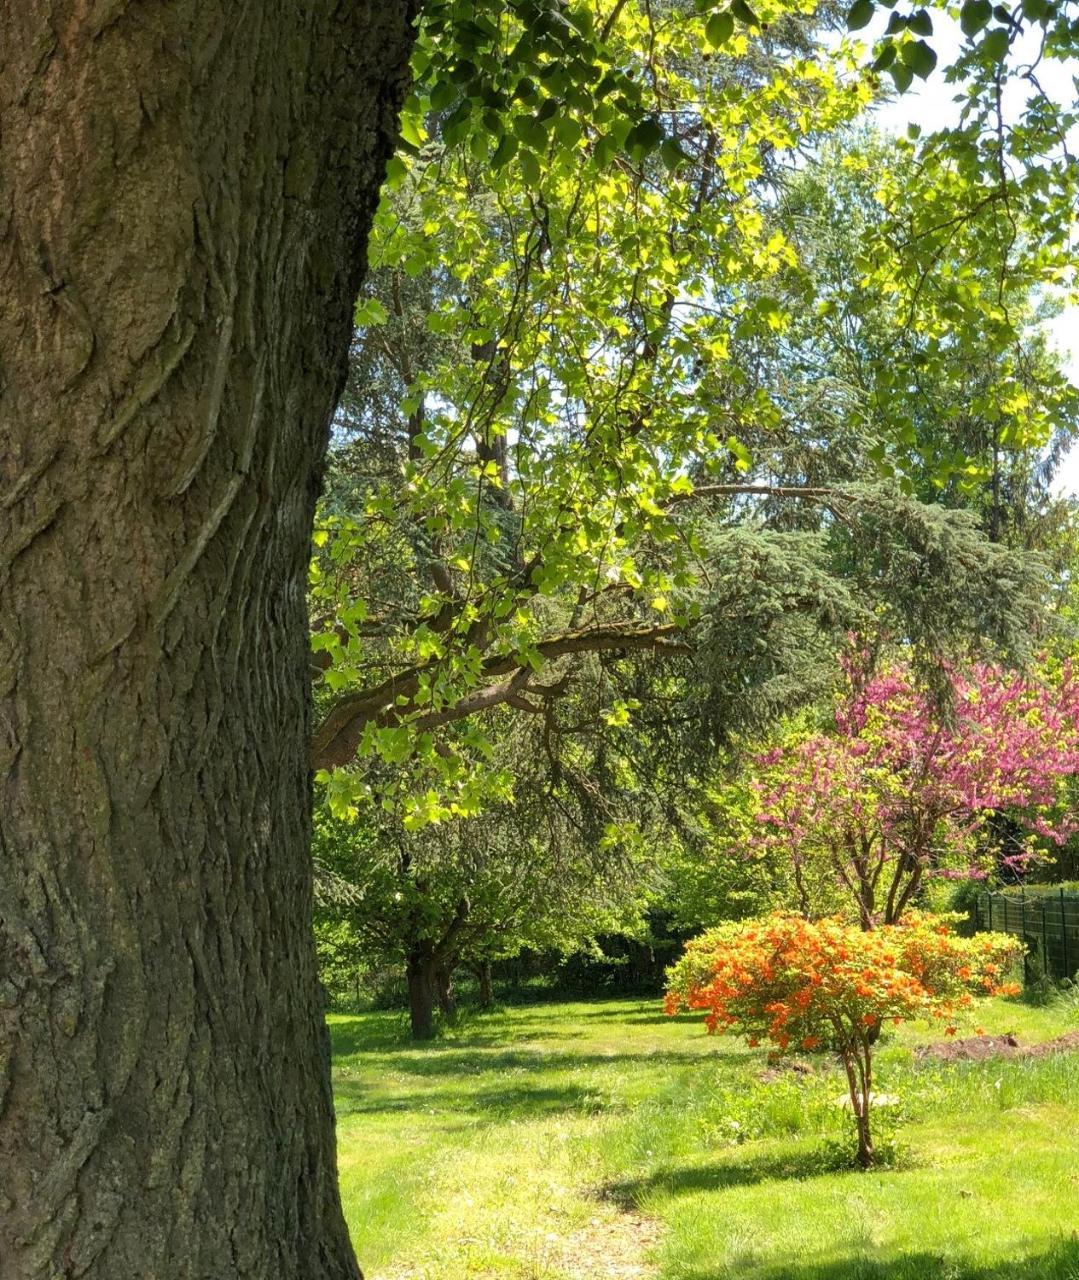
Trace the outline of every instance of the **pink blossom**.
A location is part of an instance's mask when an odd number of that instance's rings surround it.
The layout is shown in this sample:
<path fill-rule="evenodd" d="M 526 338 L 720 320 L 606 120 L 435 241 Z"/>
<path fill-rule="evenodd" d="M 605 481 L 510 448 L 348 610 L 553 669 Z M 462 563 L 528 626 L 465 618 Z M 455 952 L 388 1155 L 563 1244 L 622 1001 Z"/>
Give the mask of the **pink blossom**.
<path fill-rule="evenodd" d="M 851 654 L 844 662 L 850 688 L 835 710 L 835 732 L 817 734 L 790 747 L 757 756 L 755 831 L 750 841 L 755 850 L 797 855 L 798 864 L 822 858 L 853 894 L 866 928 L 881 916 L 892 923 L 911 902 L 925 873 L 948 879 L 984 879 L 990 843 L 989 818 L 1005 811 L 1034 837 L 1059 845 L 1078 828 L 1062 808 L 1064 781 L 1079 772 L 1079 683 L 1067 664 L 1056 675 L 1009 673 L 984 664 L 951 673 L 952 713 L 942 713 L 904 664 L 871 672 L 863 655 Z M 1001 860 L 1020 870 L 1038 855 L 1032 845 Z"/>

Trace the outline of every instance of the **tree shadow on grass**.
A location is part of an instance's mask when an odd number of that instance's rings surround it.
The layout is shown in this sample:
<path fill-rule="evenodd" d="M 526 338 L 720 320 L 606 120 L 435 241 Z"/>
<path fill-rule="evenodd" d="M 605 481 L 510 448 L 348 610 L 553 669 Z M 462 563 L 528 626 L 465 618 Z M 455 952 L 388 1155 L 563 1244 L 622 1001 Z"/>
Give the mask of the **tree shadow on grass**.
<path fill-rule="evenodd" d="M 643 1199 L 653 1195 L 674 1196 L 756 1185 L 765 1181 L 804 1180 L 848 1170 L 855 1175 L 839 1154 L 831 1160 L 819 1151 L 811 1151 L 763 1156 L 746 1160 L 727 1160 L 709 1164 L 662 1167 L 642 1177 L 617 1180 L 604 1184 L 599 1190 L 600 1195 L 627 1210 L 639 1208 Z"/>
<path fill-rule="evenodd" d="M 792 1260 L 788 1262 L 758 1266 L 748 1263 L 713 1269 L 706 1266 L 680 1272 L 688 1280 L 765 1280 L 1077 1280 L 1079 1276 L 1079 1239 L 1072 1237 L 1045 1252 L 1020 1258 L 1002 1258 L 992 1264 L 966 1263 L 961 1256 L 939 1254 L 927 1251 L 880 1259 L 863 1256 L 852 1256 L 815 1260 Z"/>
<path fill-rule="evenodd" d="M 706 1034 L 701 1013 L 697 1011 L 684 1011 L 673 1014 L 667 1014 L 661 1009 L 651 1011 L 629 1014 L 620 1019 L 620 1022 L 641 1025 L 649 1024 L 658 1025 L 696 1024 L 700 1027 L 702 1035 Z"/>
<path fill-rule="evenodd" d="M 684 1011 L 672 1016 L 666 1015 L 657 1003 L 643 1002 L 633 1009 L 603 1007 L 575 1010 L 567 1025 L 560 1025 L 556 1019 L 544 1024 L 528 1014 L 529 1007 L 488 1012 L 464 1010 L 457 1024 L 451 1026 L 446 1034 L 427 1041 L 411 1040 L 407 1011 L 395 1010 L 333 1015 L 329 1026 L 335 1058 L 359 1053 L 412 1050 L 434 1055 L 457 1051 L 505 1046 L 521 1040 L 532 1042 L 554 1041 L 567 1042 L 584 1038 L 586 1032 L 574 1027 L 572 1023 L 586 1020 L 589 1027 L 604 1023 L 616 1028 L 625 1024 L 656 1025 L 700 1023 L 700 1014 Z"/>
<path fill-rule="evenodd" d="M 527 1083 L 455 1092 L 452 1096 L 441 1096 L 428 1093 L 378 1093 L 360 1082 L 338 1081 L 335 1086 L 335 1110 L 339 1120 L 355 1115 L 371 1115 L 391 1113 L 410 1113 L 418 1117 L 443 1116 L 455 1121 L 466 1117 L 470 1122 L 478 1118 L 493 1124 L 570 1112 L 594 1113 L 608 1107 L 594 1090 L 572 1086 L 539 1086 Z"/>
<path fill-rule="evenodd" d="M 411 1051 L 433 1056 L 450 1052 L 462 1052 L 477 1049 L 505 1047 L 516 1042 L 572 1041 L 584 1038 L 584 1032 L 552 1023 L 546 1026 L 529 1019 L 497 1014 L 466 1013 L 430 1040 L 416 1040 L 411 1037 L 408 1015 L 399 1011 L 334 1016 L 329 1026 L 334 1057 L 374 1052 Z M 612 1025 L 620 1021 L 611 1017 Z"/>
<path fill-rule="evenodd" d="M 621 1008 L 607 1008 L 599 1007 L 575 1012 L 574 1018 L 607 1021 L 619 1025 L 627 1023 L 650 1023 L 657 1024 L 700 1023 L 703 1027 L 703 1019 L 700 1011 L 688 1010 L 680 1010 L 674 1014 L 668 1014 L 664 1011 L 662 996 L 651 999 L 632 1002 L 633 1007 L 627 1010 L 624 1003 Z"/>
<path fill-rule="evenodd" d="M 446 1074 L 476 1075 L 491 1071 L 520 1070 L 544 1074 L 554 1071 L 591 1070 L 596 1067 L 609 1068 L 624 1064 L 652 1065 L 657 1068 L 699 1064 L 702 1060 L 699 1052 L 672 1048 L 649 1052 L 574 1053 L 543 1050 L 511 1049 L 477 1054 L 470 1048 L 458 1047 L 456 1052 L 446 1051 L 431 1057 L 421 1054 L 395 1060 L 394 1068 L 405 1073 L 424 1076 Z"/>
<path fill-rule="evenodd" d="M 359 1073 L 345 1063 L 334 1073 L 334 1095 L 339 1116 L 411 1111 L 458 1113 L 491 1121 L 544 1115 L 563 1110 L 589 1114 L 622 1110 L 630 1104 L 610 1097 L 595 1069 L 641 1061 L 663 1072 L 700 1061 L 698 1055 L 687 1053 L 591 1055 L 542 1053 L 512 1050 L 479 1054 L 472 1050 L 458 1050 L 450 1053 L 372 1054 Z M 378 1068 L 382 1068 L 389 1084 L 378 1081 Z"/>
<path fill-rule="evenodd" d="M 427 1047 L 407 1052 L 364 1051 L 369 1054 L 366 1063 L 338 1062 L 338 1078 L 358 1065 L 365 1067 L 377 1066 L 395 1074 L 436 1080 L 440 1077 L 459 1077 L 465 1082 L 490 1074 L 503 1075 L 510 1072 L 540 1076 L 561 1072 L 591 1071 L 596 1068 L 609 1068 L 624 1064 L 638 1064 L 663 1069 L 698 1064 L 702 1061 L 700 1052 L 672 1049 L 653 1052 L 624 1053 L 618 1052 L 591 1054 L 503 1048 L 477 1052 L 477 1046 L 447 1045 L 437 1050 Z"/>
<path fill-rule="evenodd" d="M 461 1051 L 466 1045 L 469 1049 L 504 1046 L 508 1038 L 504 1030 L 499 1034 L 484 1034 L 471 1029 L 462 1037 L 416 1041 L 410 1037 L 408 1015 L 396 1011 L 354 1015 L 336 1015 L 329 1025 L 333 1054 L 337 1058 L 372 1052 L 419 1051 L 432 1055 L 448 1051 Z M 538 1034 L 531 1039 L 548 1038 Z"/>

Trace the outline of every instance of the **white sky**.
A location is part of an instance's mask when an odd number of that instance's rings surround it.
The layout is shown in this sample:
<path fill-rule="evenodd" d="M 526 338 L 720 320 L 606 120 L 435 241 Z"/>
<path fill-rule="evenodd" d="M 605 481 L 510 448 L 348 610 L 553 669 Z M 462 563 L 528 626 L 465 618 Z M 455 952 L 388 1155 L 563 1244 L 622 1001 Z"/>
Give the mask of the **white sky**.
<path fill-rule="evenodd" d="M 934 34 L 929 42 L 938 54 L 938 69 L 924 82 L 916 79 L 910 90 L 879 110 L 876 117 L 882 126 L 896 133 L 904 133 L 910 123 L 918 124 L 927 132 L 957 122 L 959 109 L 953 100 L 958 86 L 946 84 L 941 70 L 953 61 L 964 39 L 957 23 L 933 10 Z M 1065 368 L 1073 383 L 1079 384 L 1079 306 L 1071 305 L 1047 327 L 1052 341 L 1065 358 Z M 1079 96 L 1074 79 L 1079 73 L 1079 62 L 1045 61 L 1037 69 L 1038 80 L 1045 92 L 1057 102 L 1069 104 L 1076 102 Z M 1079 448 L 1077 444 L 1063 463 L 1055 486 L 1059 492 L 1079 496 Z M 1015 111 L 1021 106 L 1025 95 L 1022 86 L 1012 85 L 1004 107 Z M 882 31 L 888 15 L 885 11 L 861 36 L 871 42 Z M 1068 140 L 1079 151 L 1078 128 Z"/>

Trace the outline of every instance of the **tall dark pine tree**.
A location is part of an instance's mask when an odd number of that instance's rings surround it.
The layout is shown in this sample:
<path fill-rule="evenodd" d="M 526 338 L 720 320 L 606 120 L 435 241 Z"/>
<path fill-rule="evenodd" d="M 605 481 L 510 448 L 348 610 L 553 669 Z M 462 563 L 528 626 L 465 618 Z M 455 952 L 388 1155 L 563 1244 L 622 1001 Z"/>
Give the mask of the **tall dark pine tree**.
<path fill-rule="evenodd" d="M 0 1278 L 336 1280 L 357 1275 L 336 1191 L 332 1105 L 310 926 L 305 576 L 313 508 L 331 411 L 341 385 L 365 242 L 407 77 L 412 0 L 0 0 Z"/>

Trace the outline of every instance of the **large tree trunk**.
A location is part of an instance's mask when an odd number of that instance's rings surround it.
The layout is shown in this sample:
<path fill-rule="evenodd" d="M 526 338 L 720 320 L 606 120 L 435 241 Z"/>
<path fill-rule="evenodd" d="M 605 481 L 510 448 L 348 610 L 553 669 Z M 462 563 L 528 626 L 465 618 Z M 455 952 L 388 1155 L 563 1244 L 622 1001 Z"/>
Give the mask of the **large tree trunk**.
<path fill-rule="evenodd" d="M 364 246 L 406 76 L 409 0 L 167 0 L 0 0 L 0 1280 L 357 1277 L 337 1194 L 328 1065 L 310 928 L 305 577 L 312 513 L 328 422 L 341 381 Z"/>
<path fill-rule="evenodd" d="M 413 947 L 408 956 L 406 964 L 406 975 L 409 998 L 411 1037 L 418 1040 L 430 1039 L 435 1034 L 434 1011 L 438 993 L 437 968 L 433 949 L 429 943 L 420 943 Z"/>

